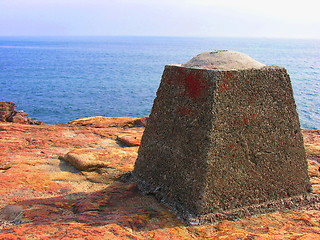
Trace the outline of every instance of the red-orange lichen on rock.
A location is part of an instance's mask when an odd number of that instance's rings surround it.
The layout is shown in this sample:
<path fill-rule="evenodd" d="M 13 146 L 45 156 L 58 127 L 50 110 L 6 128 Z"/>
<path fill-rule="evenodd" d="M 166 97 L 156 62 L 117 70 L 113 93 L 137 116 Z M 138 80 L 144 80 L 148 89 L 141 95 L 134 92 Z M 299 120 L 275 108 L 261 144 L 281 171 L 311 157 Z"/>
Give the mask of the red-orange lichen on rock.
<path fill-rule="evenodd" d="M 125 134 L 126 135 L 118 135 L 117 138 L 120 142 L 129 147 L 140 146 L 141 141 L 141 137 L 133 136 Z"/>
<path fill-rule="evenodd" d="M 136 119 L 128 118 L 127 122 L 122 118 L 104 119 L 98 118 L 96 128 L 93 117 L 89 122 L 77 121 L 77 123 L 58 125 L 26 125 L 10 123 L 0 123 L 0 239 L 127 239 L 262 239 L 316 239 L 320 237 L 320 211 L 315 210 L 291 211 L 267 214 L 235 221 L 222 221 L 213 225 L 198 227 L 190 227 L 186 226 L 170 212 L 164 205 L 160 204 L 151 196 L 142 195 L 134 183 L 125 183 L 118 181 L 118 177 L 132 170 L 138 147 L 125 147 L 117 141 L 117 136 L 122 135 L 141 137 L 144 128 L 135 126 Z M 317 169 L 320 165 L 317 160 L 320 155 L 316 150 L 319 146 L 320 131 L 315 130 L 304 130 L 307 149 L 312 150 L 309 154 L 309 170 L 315 191 L 320 183 Z M 88 172 L 74 168 L 61 158 L 70 152 L 86 158 L 91 152 L 91 161 L 105 161 L 104 165 Z"/>

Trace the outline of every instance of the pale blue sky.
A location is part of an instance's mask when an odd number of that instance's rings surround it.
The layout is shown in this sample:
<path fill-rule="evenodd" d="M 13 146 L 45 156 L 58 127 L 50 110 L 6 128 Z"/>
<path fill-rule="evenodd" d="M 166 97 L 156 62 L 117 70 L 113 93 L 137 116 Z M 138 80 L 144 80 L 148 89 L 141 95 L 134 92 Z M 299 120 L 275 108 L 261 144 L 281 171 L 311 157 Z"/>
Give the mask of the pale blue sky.
<path fill-rule="evenodd" d="M 61 35 L 65 36 L 80 35 L 132 35 L 155 36 L 184 36 L 237 37 L 320 38 L 320 27 L 319 0 L 290 1 L 272 0 L 261 1 L 256 0 L 152 0 L 53 0 L 0 0 L 0 36 L 48 36 Z"/>

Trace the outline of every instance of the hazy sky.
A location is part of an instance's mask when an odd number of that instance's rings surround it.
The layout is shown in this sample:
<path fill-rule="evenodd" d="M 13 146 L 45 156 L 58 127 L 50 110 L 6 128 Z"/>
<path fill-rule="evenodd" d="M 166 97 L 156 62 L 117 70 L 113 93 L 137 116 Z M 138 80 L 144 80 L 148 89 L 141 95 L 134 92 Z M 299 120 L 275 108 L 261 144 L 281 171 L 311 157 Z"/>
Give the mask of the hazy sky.
<path fill-rule="evenodd" d="M 121 35 L 192 36 L 247 37 L 269 37 L 320 38 L 320 0 L 284 0 L 267 0 L 263 1 L 255 0 L 0 0 L 0 36 L 19 36 L 78 35 Z"/>

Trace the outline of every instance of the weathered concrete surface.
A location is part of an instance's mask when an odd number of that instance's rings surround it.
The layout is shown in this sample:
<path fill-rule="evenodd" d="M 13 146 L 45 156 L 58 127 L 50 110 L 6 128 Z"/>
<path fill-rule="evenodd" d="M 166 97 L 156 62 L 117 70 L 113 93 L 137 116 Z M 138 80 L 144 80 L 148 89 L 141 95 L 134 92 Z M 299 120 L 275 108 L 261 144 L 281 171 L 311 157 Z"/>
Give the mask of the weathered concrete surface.
<path fill-rule="evenodd" d="M 91 118 L 90 120 L 76 120 L 77 123 L 61 125 L 28 125 L 8 123 L 0 123 L 0 240 L 27 239 L 100 239 L 178 239 L 273 239 L 320 239 L 320 211 L 316 210 L 288 211 L 266 214 L 235 221 L 221 221 L 210 226 L 194 227 L 187 227 L 180 221 L 163 205 L 159 203 L 151 196 L 144 196 L 138 190 L 135 184 L 118 182 L 113 170 L 124 173 L 133 169 L 134 163 L 134 158 L 117 158 L 116 152 L 123 151 L 129 155 L 137 152 L 137 147 L 127 148 L 117 141 L 117 136 L 126 134 L 140 138 L 144 129 L 132 125 L 132 119 Z M 310 175 L 313 180 L 313 191 L 320 193 L 319 160 L 320 134 L 320 130 L 304 130 L 307 153 L 310 165 Z M 91 160 L 105 161 L 104 166 L 93 171 L 83 171 L 76 169 L 60 158 L 69 152 L 76 152 L 79 156 L 91 154 Z M 101 153 L 110 152 L 103 160 Z M 133 120 L 139 122 L 140 118 Z"/>
<path fill-rule="evenodd" d="M 186 64 L 166 66 L 153 108 L 144 134 L 133 174 L 142 190 L 153 193 L 174 208 L 180 216 L 190 223 L 197 224 L 196 219 L 200 219 L 199 223 L 218 220 L 222 218 L 230 219 L 263 212 L 275 210 L 318 200 L 315 198 L 305 198 L 305 194 L 310 193 L 310 183 L 307 171 L 307 164 L 299 122 L 289 77 L 285 69 L 280 67 L 265 66 L 243 54 L 224 51 L 220 52 L 208 52 L 199 55 Z"/>
<path fill-rule="evenodd" d="M 189 68 L 212 69 L 210 70 L 241 70 L 254 68 L 257 69 L 264 67 L 265 65 L 259 62 L 247 55 L 234 51 L 229 51 L 225 50 L 223 51 L 210 51 L 202 53 L 196 56 L 186 63 L 181 64 L 182 67 Z"/>

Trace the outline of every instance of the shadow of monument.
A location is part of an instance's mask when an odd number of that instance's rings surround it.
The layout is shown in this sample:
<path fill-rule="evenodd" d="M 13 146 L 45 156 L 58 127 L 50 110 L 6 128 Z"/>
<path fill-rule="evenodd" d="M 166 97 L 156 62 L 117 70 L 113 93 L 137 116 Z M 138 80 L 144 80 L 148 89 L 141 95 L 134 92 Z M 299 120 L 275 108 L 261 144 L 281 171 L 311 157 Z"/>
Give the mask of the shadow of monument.
<path fill-rule="evenodd" d="M 135 183 L 124 183 L 115 181 L 106 188 L 102 190 L 90 193 L 85 193 L 81 192 L 50 198 L 44 198 L 27 200 L 16 203 L 22 211 L 20 215 L 21 219 L 20 223 L 30 223 L 36 225 L 40 224 L 43 225 L 71 223 L 79 223 L 88 226 L 103 226 L 111 224 L 115 224 L 121 227 L 131 228 L 134 231 L 148 231 L 160 228 L 167 228 L 185 225 L 180 221 L 152 196 L 144 196 L 138 189 Z"/>

